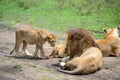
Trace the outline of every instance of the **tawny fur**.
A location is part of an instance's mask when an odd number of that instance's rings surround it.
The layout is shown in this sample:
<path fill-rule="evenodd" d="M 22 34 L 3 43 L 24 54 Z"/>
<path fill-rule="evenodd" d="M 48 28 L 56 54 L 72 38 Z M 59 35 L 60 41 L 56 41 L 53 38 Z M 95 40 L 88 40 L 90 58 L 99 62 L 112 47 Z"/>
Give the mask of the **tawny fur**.
<path fill-rule="evenodd" d="M 43 48 L 43 44 L 46 42 L 48 42 L 53 48 L 55 46 L 56 38 L 56 36 L 55 35 L 44 30 L 42 30 L 31 28 L 20 28 L 16 30 L 16 41 L 14 49 L 12 50 L 10 54 L 12 54 L 15 49 L 16 56 L 19 57 L 20 53 L 19 55 L 19 49 L 22 42 L 23 44 L 23 50 L 26 55 L 33 55 L 31 54 L 26 50 L 27 44 L 35 44 L 36 46 L 35 52 L 34 52 L 33 56 L 39 57 L 38 56 L 38 50 L 40 50 L 41 54 L 41 58 L 44 58 L 45 57 L 45 53 Z"/>
<path fill-rule="evenodd" d="M 64 53 L 65 51 L 65 49 L 66 45 L 64 44 L 58 44 L 60 45 L 55 45 L 57 46 L 53 47 L 52 52 L 50 55 L 50 57 L 58 58 L 62 58 L 67 56 L 68 55 Z"/>
<path fill-rule="evenodd" d="M 88 74 L 98 71 L 96 70 L 100 70 L 102 68 L 103 60 L 102 53 L 98 48 L 94 47 L 91 47 L 87 49 L 80 57 L 76 57 L 69 61 L 63 66 L 60 67 L 63 67 L 67 70 L 59 69 L 57 70 L 59 71 L 70 74 Z"/>
<path fill-rule="evenodd" d="M 114 28 L 106 30 L 105 36 L 104 39 L 98 40 L 96 40 L 96 42 L 100 48 L 100 49 L 102 52 L 104 57 L 107 56 L 113 55 L 114 56 L 118 56 L 116 57 L 120 56 L 120 39 L 118 35 L 118 32 L 119 28 Z"/>

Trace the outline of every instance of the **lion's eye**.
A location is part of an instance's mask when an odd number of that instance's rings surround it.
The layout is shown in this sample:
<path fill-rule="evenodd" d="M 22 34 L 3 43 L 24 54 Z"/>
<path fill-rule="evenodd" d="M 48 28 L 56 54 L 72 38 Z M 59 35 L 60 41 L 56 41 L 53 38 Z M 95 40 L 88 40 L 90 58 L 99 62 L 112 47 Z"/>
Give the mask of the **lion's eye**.
<path fill-rule="evenodd" d="M 56 41 L 51 41 L 54 42 Z"/>
<path fill-rule="evenodd" d="M 50 39 L 48 36 L 47 39 Z"/>

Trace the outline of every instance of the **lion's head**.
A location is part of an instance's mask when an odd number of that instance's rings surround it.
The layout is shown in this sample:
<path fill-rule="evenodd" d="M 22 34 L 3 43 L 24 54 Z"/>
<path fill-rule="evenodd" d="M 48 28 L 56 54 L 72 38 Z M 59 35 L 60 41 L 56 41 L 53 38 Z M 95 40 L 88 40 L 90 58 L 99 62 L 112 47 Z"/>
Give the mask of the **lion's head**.
<path fill-rule="evenodd" d="M 120 29 L 120 27 L 116 27 L 118 28 L 111 28 L 104 30 L 105 35 L 104 39 L 110 36 L 119 37 L 118 34 L 118 33 Z"/>
<path fill-rule="evenodd" d="M 94 47 L 98 47 L 98 46 L 95 42 L 93 38 L 91 33 L 84 29 L 80 28 L 77 28 L 73 29 L 68 30 L 67 34 L 68 32 L 68 35 L 67 42 L 65 52 L 67 52 L 70 56 L 71 58 L 75 56 L 75 55 L 79 55 L 78 56 L 82 54 L 83 52 L 83 51 L 92 46 Z"/>
<path fill-rule="evenodd" d="M 55 46 L 56 39 L 56 35 L 55 35 L 51 33 L 47 35 L 47 40 L 49 44 L 53 47 Z"/>
<path fill-rule="evenodd" d="M 58 44 L 60 45 L 55 45 L 57 46 L 53 47 L 52 52 L 50 55 L 50 57 L 59 58 L 57 57 L 62 58 L 67 56 L 67 54 L 64 54 L 65 49 L 66 45 L 67 44 Z"/>

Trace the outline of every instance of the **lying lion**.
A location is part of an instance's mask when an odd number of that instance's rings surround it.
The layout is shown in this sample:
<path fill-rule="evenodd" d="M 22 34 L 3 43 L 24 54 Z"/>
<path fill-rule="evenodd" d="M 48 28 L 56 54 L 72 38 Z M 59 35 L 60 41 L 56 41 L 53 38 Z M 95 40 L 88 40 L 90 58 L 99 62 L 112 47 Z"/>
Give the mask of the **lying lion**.
<path fill-rule="evenodd" d="M 102 67 L 103 60 L 102 57 L 103 59 L 101 51 L 97 48 L 95 47 L 91 47 L 87 49 L 80 57 L 76 57 L 69 61 L 65 63 L 66 62 L 60 62 L 60 65 L 62 69 L 59 68 L 58 71 L 59 71 L 70 74 L 88 74 L 98 71 L 96 70 L 100 70 Z M 65 69 L 67 70 L 62 70 Z"/>
<path fill-rule="evenodd" d="M 57 46 L 53 47 L 52 52 L 50 55 L 50 57 L 58 58 L 62 58 L 67 56 L 68 55 L 64 53 L 66 45 L 65 44 L 61 44 L 59 45 L 55 45 Z"/>
<path fill-rule="evenodd" d="M 69 57 L 66 57 L 61 60 L 60 65 L 62 68 L 63 69 L 58 69 L 59 71 L 70 74 L 88 74 L 96 71 L 102 68 L 102 55 L 101 51 L 100 51 L 98 46 L 95 42 L 93 38 L 91 32 L 90 34 L 87 30 L 80 28 L 74 28 L 76 29 L 72 29 L 68 31 L 68 35 L 66 47 L 65 51 L 69 54 Z M 66 70 L 63 70 L 64 69 Z"/>
<path fill-rule="evenodd" d="M 31 28 L 18 28 L 20 29 L 16 30 L 16 41 L 14 49 L 9 53 L 12 54 L 15 49 L 16 56 L 19 57 L 19 48 L 22 42 L 23 44 L 23 50 L 26 55 L 30 55 L 31 57 L 31 55 L 37 57 L 38 57 L 38 53 L 37 55 L 39 48 L 41 53 L 41 58 L 45 58 L 45 53 L 43 47 L 43 43 L 44 45 L 46 41 L 47 42 L 53 47 L 55 46 L 56 38 L 56 36 L 55 35 L 44 30 L 42 30 Z M 31 54 L 27 51 L 26 46 L 27 48 L 27 44 L 35 44 L 36 46 L 36 48 L 34 54 Z"/>
<path fill-rule="evenodd" d="M 118 35 L 118 31 L 120 28 L 111 28 L 113 29 L 103 30 L 105 31 L 105 35 L 104 39 L 98 40 L 96 40 L 96 42 L 100 48 L 101 52 L 102 50 L 103 56 L 109 56 L 111 55 L 116 56 L 118 56 L 116 57 L 120 56 L 120 39 Z"/>

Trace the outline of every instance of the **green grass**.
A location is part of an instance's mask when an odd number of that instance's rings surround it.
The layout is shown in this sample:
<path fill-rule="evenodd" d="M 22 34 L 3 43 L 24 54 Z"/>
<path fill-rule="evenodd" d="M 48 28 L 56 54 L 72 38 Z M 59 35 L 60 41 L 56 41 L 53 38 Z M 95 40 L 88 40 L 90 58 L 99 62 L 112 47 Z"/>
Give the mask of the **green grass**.
<path fill-rule="evenodd" d="M 114 67 L 110 66 L 106 66 L 105 69 L 112 69 Z"/>
<path fill-rule="evenodd" d="M 50 77 L 43 77 L 39 80 L 54 80 Z"/>
<path fill-rule="evenodd" d="M 70 28 L 78 27 L 82 27 L 89 30 L 93 30 L 100 31 L 111 27 L 115 27 L 120 25 L 120 15 L 119 10 L 116 9 L 117 3 L 120 1 L 116 1 L 116 3 L 112 4 L 111 8 L 106 7 L 106 4 L 107 6 L 108 2 L 105 3 L 105 0 L 97 1 L 95 0 L 92 6 L 89 0 L 51 0 L 53 1 L 49 0 L 0 0 L 0 24 L 5 23 L 7 22 L 8 24 L 13 25 L 17 23 L 25 24 L 29 24 L 36 27 L 44 29 L 47 29 L 56 32 L 64 32 Z M 96 39 L 97 38 L 101 38 L 100 34 L 95 34 Z M 110 1 L 109 4 L 110 6 Z M 103 4 L 104 2 L 105 4 Z"/>
<path fill-rule="evenodd" d="M 35 64 L 30 63 L 29 65 L 34 68 L 37 68 L 37 65 Z"/>
<path fill-rule="evenodd" d="M 23 67 L 19 64 L 15 64 L 14 68 L 21 69 Z"/>

